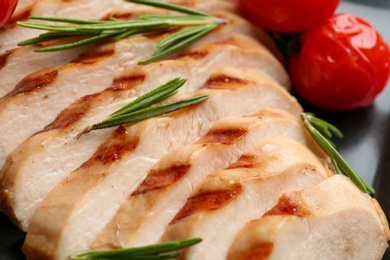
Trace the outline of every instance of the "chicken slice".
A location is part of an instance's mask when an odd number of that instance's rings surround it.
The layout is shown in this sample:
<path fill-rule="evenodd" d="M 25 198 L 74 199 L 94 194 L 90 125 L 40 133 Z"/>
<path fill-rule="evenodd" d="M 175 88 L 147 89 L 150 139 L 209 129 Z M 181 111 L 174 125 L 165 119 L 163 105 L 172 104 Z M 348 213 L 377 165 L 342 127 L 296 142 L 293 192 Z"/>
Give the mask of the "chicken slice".
<path fill-rule="evenodd" d="M 36 71 L 46 68 L 58 66 L 68 63 L 77 58 L 82 53 L 92 48 L 96 48 L 96 44 L 85 46 L 83 46 L 58 52 L 48 52 L 38 53 L 33 51 L 38 47 L 34 45 L 17 48 L 9 50 L 0 55 L 0 77 L 2 80 L 0 87 L 0 97 L 2 97 L 12 90 L 23 78 Z M 107 19 L 109 17 L 129 17 L 126 19 L 132 19 L 137 17 L 142 14 L 149 13 L 163 13 L 158 10 L 160 9 L 146 7 L 133 10 L 123 1 L 124 4 L 122 8 L 109 14 L 105 14 L 103 18 Z M 44 45 L 48 45 L 51 43 L 47 43 Z"/>
<path fill-rule="evenodd" d="M 42 31 L 21 27 L 16 25 L 16 21 L 27 20 L 29 16 L 67 17 L 87 20 L 91 19 L 96 20 L 108 15 L 112 11 L 123 7 L 132 10 L 137 13 L 140 10 L 145 9 L 145 5 L 135 4 L 130 2 L 126 2 L 122 0 L 107 0 L 103 1 L 95 0 L 74 0 L 70 1 L 56 0 L 41 0 L 35 2 L 20 9 L 5 26 L 3 29 L 0 29 L 0 53 L 16 48 L 18 43 L 27 39 L 36 37 L 43 32 Z M 171 2 L 208 12 L 221 11 L 219 10 L 234 11 L 237 9 L 235 4 L 229 2 L 217 0 L 208 1 L 206 0 L 187 0 L 181 1 L 177 0 L 171 1 L 163 1 L 166 2 Z"/>
<path fill-rule="evenodd" d="M 41 0 L 29 5 L 25 6 L 22 10 L 18 11 L 2 30 L 0 28 L 0 53 L 17 47 L 17 43 L 30 38 L 37 37 L 42 31 L 38 30 L 34 30 L 18 26 L 14 23 L 19 20 L 27 20 L 29 16 L 40 16 L 63 17 L 89 19 L 98 19 L 108 13 L 113 8 L 123 5 L 123 0 L 108 0 L 104 1 L 94 0 L 75 0 L 71 1 L 53 0 Z M 134 6 L 134 8 L 138 8 L 136 4 L 127 3 Z"/>
<path fill-rule="evenodd" d="M 90 45 L 57 52 L 52 52 L 38 53 L 34 52 L 36 46 L 27 46 L 10 50 L 0 54 L 0 77 L 2 80 L 0 87 L 0 97 L 2 97 L 14 88 L 18 82 L 28 75 L 40 69 L 62 65 L 76 59 L 80 53 L 84 52 L 89 49 L 94 48 L 95 45 Z M 259 30 L 245 21 L 238 17 L 219 10 L 216 14 L 220 13 L 231 21 L 230 25 L 222 31 L 227 34 L 226 30 L 230 30 L 234 28 L 241 33 L 251 35 L 258 39 L 271 49 L 274 49 L 271 43 L 271 39 L 266 35 L 264 31 Z M 169 14 L 166 10 L 140 5 L 135 10 L 133 6 L 123 1 L 123 5 L 119 8 L 113 10 L 100 18 L 105 20 L 111 17 L 115 17 L 119 19 L 136 19 L 143 14 Z M 203 1 L 196 1 L 192 6 L 207 9 Z M 222 10 L 230 8 L 222 6 Z M 234 26 L 231 25 L 234 21 Z M 208 4 L 213 7 L 214 5 Z"/>
<path fill-rule="evenodd" d="M 60 111 L 82 96 L 101 91 L 109 87 L 113 80 L 125 67 L 134 65 L 140 60 L 151 56 L 155 49 L 156 37 L 150 38 L 138 36 L 126 39 L 115 43 L 101 46 L 72 63 L 57 67 L 41 70 L 28 76 L 18 83 L 17 87 L 2 99 L 0 105 L 0 117 L 2 134 L 0 138 L 0 168 L 2 167 L 6 158 L 18 145 L 30 136 L 54 120 Z M 252 49 L 257 48 L 257 57 L 252 57 L 262 62 L 264 70 L 283 84 L 287 85 L 287 76 L 279 62 L 263 47 L 254 40 L 243 35 L 236 37 L 237 42 L 241 42 Z M 200 45 L 210 42 L 227 40 L 233 35 L 237 35 L 241 30 L 240 22 L 231 19 L 230 25 L 223 26 L 219 29 L 203 38 L 196 44 Z M 28 128 L 24 127 L 29 124 Z"/>
<path fill-rule="evenodd" d="M 61 52 L 36 53 L 34 52 L 35 46 L 25 46 L 27 47 L 18 48 L 10 50 L 0 55 L 0 77 L 2 80 L 0 87 L 0 98 L 5 96 L 9 92 L 16 87 L 17 83 L 21 81 L 24 77 L 38 70 L 45 68 L 57 66 L 67 63 L 76 58 L 81 53 L 89 48 L 87 46 Z"/>
<path fill-rule="evenodd" d="M 300 189 L 313 186 L 326 178 L 330 175 L 315 155 L 303 145 L 292 139 L 278 137 L 263 140 L 256 144 L 252 150 L 244 153 L 237 162 L 229 166 L 226 170 L 218 171 L 206 177 L 198 190 L 189 197 L 186 203 L 171 221 L 163 237 L 165 241 L 198 237 L 202 238 L 202 243 L 184 250 L 181 255 L 181 259 L 226 259 L 229 248 L 237 232 L 249 221 L 260 217 L 268 210 L 277 203 L 280 195 L 288 191 Z"/>
<path fill-rule="evenodd" d="M 250 66 L 260 68 L 266 66 L 262 57 L 263 50 L 259 49 L 257 43 L 252 40 L 254 45 L 250 46 L 250 38 L 241 36 L 232 38 L 225 43 L 209 44 L 194 49 L 177 60 L 169 60 L 129 69 L 114 81 L 114 85 L 109 89 L 101 93 L 83 98 L 68 108 L 51 124 L 41 132 L 34 135 L 18 147 L 8 159 L 6 164 L 2 171 L 1 196 L 4 200 L 6 214 L 11 215 L 23 230 L 27 229 L 28 223 L 37 205 L 57 183 L 91 156 L 98 146 L 108 135 L 113 130 L 104 130 L 91 133 L 76 141 L 74 137 L 89 125 L 101 121 L 110 114 L 138 96 L 175 77 L 185 77 L 189 79 L 181 91 L 191 91 L 201 87 L 214 71 L 223 64 L 227 63 L 237 67 Z M 235 80 L 237 84 L 263 85 L 263 88 L 275 89 L 287 101 L 285 105 L 279 104 L 288 110 L 294 102 L 294 111 L 298 111 L 296 101 L 292 99 L 288 93 L 268 77 L 264 75 L 257 69 L 253 71 L 249 70 L 237 72 L 232 70 L 218 72 L 210 79 L 214 85 L 221 81 L 220 85 L 222 89 L 224 80 Z"/>
<path fill-rule="evenodd" d="M 134 65 L 141 58 L 145 58 L 152 54 L 155 44 L 155 40 L 138 37 L 130 40 L 125 40 L 118 42 L 114 45 L 110 44 L 95 50 L 77 61 L 58 67 L 44 69 L 30 75 L 22 80 L 13 91 L 7 94 L 0 102 L 0 119 L 3 123 L 0 128 L 3 133 L 0 137 L 0 168 L 2 167 L 7 156 L 21 143 L 31 135 L 40 130 L 46 125 L 53 121 L 62 109 L 84 95 L 90 94 L 101 91 L 110 86 L 115 75 L 122 70 L 124 66 Z"/>
<path fill-rule="evenodd" d="M 228 259 L 236 260 L 263 259 L 356 259 L 382 259 L 384 252 L 388 246 L 387 241 L 390 235 L 387 220 L 376 200 L 361 192 L 346 176 L 336 175 L 324 181 L 317 186 L 298 191 L 285 194 L 280 198 L 278 204 L 259 219 L 248 223 L 237 235 L 230 249 Z"/>
<path fill-rule="evenodd" d="M 183 207 L 191 193 L 196 190 L 203 179 L 214 171 L 224 169 L 239 158 L 243 152 L 249 149 L 258 141 L 264 138 L 278 136 L 291 138 L 310 147 L 325 159 L 324 154 L 313 140 L 308 135 L 301 123 L 295 118 L 283 111 L 277 110 L 263 110 L 255 117 L 231 117 L 218 121 L 205 136 L 194 144 L 177 148 L 166 154 L 155 164 L 141 184 L 127 199 L 92 246 L 93 250 L 125 248 L 158 243 L 164 231 L 177 212 Z"/>
<path fill-rule="evenodd" d="M 153 118 L 125 128 L 121 127 L 108 139 L 101 145 L 92 157 L 58 184 L 41 203 L 34 214 L 29 227 L 23 251 L 31 258 L 49 257 L 62 259 L 74 254 L 87 251 L 89 246 L 114 215 L 120 206 L 143 179 L 156 161 L 167 152 L 177 147 L 191 143 L 205 134 L 217 120 L 231 116 L 249 115 L 265 108 L 284 108 L 296 116 L 301 112 L 300 106 L 280 88 L 268 84 L 244 82 L 244 78 L 250 74 L 243 73 L 242 79 L 238 75 L 242 71 L 230 69 L 231 73 L 224 72 L 227 77 L 218 79 L 212 78 L 203 89 L 177 98 L 205 94 L 209 94 L 210 98 L 201 104 L 182 110 L 165 117 Z M 228 82 L 225 79 L 230 77 L 241 79 Z"/>

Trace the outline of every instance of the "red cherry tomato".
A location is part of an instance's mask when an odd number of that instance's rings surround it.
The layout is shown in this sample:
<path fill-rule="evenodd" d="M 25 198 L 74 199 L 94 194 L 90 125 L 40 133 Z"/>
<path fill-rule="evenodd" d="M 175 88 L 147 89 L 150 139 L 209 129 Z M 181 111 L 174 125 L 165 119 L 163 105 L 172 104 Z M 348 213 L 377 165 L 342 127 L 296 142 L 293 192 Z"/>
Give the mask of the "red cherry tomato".
<path fill-rule="evenodd" d="M 297 94 L 310 103 L 320 108 L 337 111 L 349 110 L 369 106 L 386 85 L 390 71 L 390 56 L 389 47 L 385 41 L 369 23 L 357 16 L 346 14 L 340 14 L 329 18 L 323 25 L 316 29 L 305 33 L 301 37 L 301 50 L 299 54 L 291 58 L 289 65 L 292 82 Z"/>
<path fill-rule="evenodd" d="M 286 33 L 291 33 L 300 32 L 317 27 L 324 21 L 332 15 L 339 4 L 341 0 L 239 0 L 242 13 L 247 19 L 261 28 L 275 32 Z"/>
<path fill-rule="evenodd" d="M 15 9 L 18 2 L 18 0 L 0 0 L 0 27 L 4 26 L 7 21 L 9 20 L 13 13 Z"/>

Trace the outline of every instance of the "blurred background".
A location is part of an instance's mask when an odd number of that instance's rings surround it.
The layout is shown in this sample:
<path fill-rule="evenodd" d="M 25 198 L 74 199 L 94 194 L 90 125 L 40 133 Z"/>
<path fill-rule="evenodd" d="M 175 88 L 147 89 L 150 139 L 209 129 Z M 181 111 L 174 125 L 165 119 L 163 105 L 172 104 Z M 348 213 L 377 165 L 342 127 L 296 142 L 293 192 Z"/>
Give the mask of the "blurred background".
<path fill-rule="evenodd" d="M 343 0 L 343 2 L 350 2 L 362 4 L 376 7 L 380 7 L 390 9 L 390 0 Z"/>
<path fill-rule="evenodd" d="M 342 0 L 345 2 L 350 2 L 362 4 L 376 7 L 380 7 L 390 9 L 390 1 L 388 0 Z"/>

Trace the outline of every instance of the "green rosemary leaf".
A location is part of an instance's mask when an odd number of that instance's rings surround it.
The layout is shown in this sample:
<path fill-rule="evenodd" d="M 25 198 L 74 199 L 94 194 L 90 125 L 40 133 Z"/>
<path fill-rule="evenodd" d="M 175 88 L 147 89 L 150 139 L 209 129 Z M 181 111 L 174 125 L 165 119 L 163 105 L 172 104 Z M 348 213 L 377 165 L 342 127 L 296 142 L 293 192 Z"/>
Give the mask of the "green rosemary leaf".
<path fill-rule="evenodd" d="M 127 105 L 108 116 L 108 119 L 124 115 L 149 106 L 161 101 L 171 96 L 176 93 L 179 88 L 188 80 L 179 78 L 176 78 L 171 80 L 157 88 L 138 98 Z"/>
<path fill-rule="evenodd" d="M 44 52 L 59 51 L 67 49 L 69 49 L 85 45 L 95 42 L 98 40 L 101 40 L 110 38 L 116 33 L 103 33 L 98 35 L 83 39 L 75 42 L 57 45 L 51 46 L 35 49 L 35 52 Z"/>
<path fill-rule="evenodd" d="M 114 41 L 118 41 L 123 39 L 129 36 L 142 33 L 153 31 L 160 31 L 165 29 L 168 27 L 165 25 L 161 24 L 154 27 L 142 28 L 126 30 L 122 33 L 118 33 L 114 38 Z"/>
<path fill-rule="evenodd" d="M 209 95 L 202 95 L 182 100 L 154 106 L 152 107 L 140 110 L 127 114 L 111 118 L 100 123 L 92 125 L 88 128 L 87 132 L 94 130 L 108 128 L 121 125 L 126 124 L 137 122 L 150 118 L 162 115 L 193 105 L 203 101 L 207 99 Z"/>
<path fill-rule="evenodd" d="M 335 169 L 335 172 L 338 174 L 342 174 L 342 173 L 339 167 L 338 166 L 337 162 L 332 159 L 331 161 Z"/>
<path fill-rule="evenodd" d="M 321 131 L 326 137 L 331 138 L 332 138 L 333 134 L 337 137 L 339 138 L 343 138 L 343 133 L 336 127 L 330 123 L 323 120 L 319 118 L 315 117 L 316 116 L 312 113 L 305 113 L 309 121 L 315 126 L 316 126 L 317 130 Z"/>
<path fill-rule="evenodd" d="M 182 249 L 187 247 L 192 246 L 203 241 L 199 238 L 191 238 L 193 239 L 182 240 L 178 240 L 160 244 L 140 247 L 124 249 L 103 251 L 97 252 L 92 252 L 78 255 L 71 258 L 74 260 L 78 260 L 111 259 L 149 259 L 170 259 L 175 258 L 179 255 L 175 253 L 169 253 L 170 252 Z M 168 253 L 170 254 L 164 254 Z"/>
<path fill-rule="evenodd" d="M 327 138 L 323 136 L 319 130 L 311 122 L 318 120 L 312 114 L 308 113 L 304 113 L 301 115 L 304 124 L 306 128 L 316 142 L 320 145 L 324 152 L 328 154 L 335 166 L 337 171 L 339 171 L 350 178 L 360 190 L 364 192 L 368 192 L 374 195 L 375 191 L 371 186 L 364 182 L 361 178 L 348 164 L 344 159 L 337 151 Z M 320 120 L 328 124 L 330 124 L 322 120 Z M 337 129 L 334 125 L 333 127 Z"/>
<path fill-rule="evenodd" d="M 167 21 L 145 20 L 132 20 L 130 21 L 107 21 L 103 23 L 80 24 L 72 25 L 56 25 L 39 23 L 25 22 L 17 22 L 18 25 L 29 28 L 36 29 L 61 32 L 68 31 L 87 31 L 100 32 L 108 30 L 120 30 L 124 29 L 129 30 L 129 29 L 148 28 L 164 24 L 170 25 Z M 196 22 L 199 23 L 198 19 Z"/>
<path fill-rule="evenodd" d="M 171 35 L 162 40 L 157 44 L 157 48 L 160 49 L 165 49 L 171 46 L 184 39 L 200 32 L 208 28 L 208 25 L 201 25 L 203 26 L 198 26 L 190 27 L 178 32 Z"/>
<path fill-rule="evenodd" d="M 100 23 L 104 23 L 107 21 L 97 20 L 86 20 L 71 18 L 52 17 L 40 16 L 30 16 L 29 19 L 35 20 L 48 21 L 63 22 L 67 23 L 82 24 L 93 24 Z"/>
<path fill-rule="evenodd" d="M 18 43 L 18 46 L 23 46 L 35 44 L 47 41 L 60 39 L 72 37 L 88 36 L 88 35 L 92 36 L 97 34 L 94 32 L 48 32 L 50 33 L 45 33 L 38 36 L 39 37 L 34 38 Z"/>
<path fill-rule="evenodd" d="M 166 49 L 157 49 L 157 50 L 151 58 L 144 60 L 140 61 L 139 64 L 148 64 L 152 62 L 156 61 L 169 56 L 179 51 L 184 49 L 196 41 L 216 28 L 218 25 L 213 24 L 211 25 L 205 26 L 205 28 L 197 33 L 193 35 L 188 37 L 182 41 Z M 169 38 L 170 36 L 166 37 Z"/>
<path fill-rule="evenodd" d="M 138 34 L 143 32 L 143 30 L 137 29 L 139 30 L 133 29 L 135 30 L 128 30 L 120 34 L 119 34 L 114 37 L 114 41 L 118 41 L 128 37 L 132 35 Z"/>
<path fill-rule="evenodd" d="M 151 6 L 152 6 L 165 9 L 175 11 L 182 13 L 195 15 L 204 16 L 211 16 L 208 14 L 203 12 L 188 8 L 164 2 L 151 0 L 126 0 L 124 1 L 135 3 Z"/>

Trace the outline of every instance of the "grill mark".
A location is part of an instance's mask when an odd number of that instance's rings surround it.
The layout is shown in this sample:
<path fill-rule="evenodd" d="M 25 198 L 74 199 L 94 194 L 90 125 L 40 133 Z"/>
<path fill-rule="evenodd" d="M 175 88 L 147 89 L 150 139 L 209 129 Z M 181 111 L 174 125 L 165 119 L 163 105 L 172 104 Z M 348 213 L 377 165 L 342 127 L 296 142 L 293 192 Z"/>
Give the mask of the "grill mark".
<path fill-rule="evenodd" d="M 43 71 L 40 71 L 36 73 L 30 75 L 21 80 L 13 90 L 3 97 L 3 99 L 13 96 L 15 96 L 21 93 L 26 93 L 33 92 L 34 90 L 43 88 L 49 85 L 54 81 L 58 74 L 58 70 L 51 70 L 53 71 L 48 71 L 44 73 Z"/>
<path fill-rule="evenodd" d="M 11 49 L 13 50 L 9 50 L 2 54 L 0 54 L 0 71 L 7 63 L 8 57 L 17 49 Z"/>
<path fill-rule="evenodd" d="M 274 248 L 274 244 L 271 242 L 260 242 L 262 243 L 257 243 L 251 246 L 250 249 L 244 252 L 238 252 L 237 255 L 234 255 L 234 259 L 239 260 L 266 260 L 271 254 Z"/>
<path fill-rule="evenodd" d="M 74 103 L 68 108 L 62 111 L 52 123 L 48 125 L 41 131 L 37 133 L 44 132 L 56 129 L 63 129 L 68 127 L 72 125 L 79 120 L 85 115 L 85 113 L 92 102 L 98 94 L 93 94 L 95 95 L 91 95 L 85 96 L 78 100 Z"/>
<path fill-rule="evenodd" d="M 247 154 L 243 154 L 236 162 L 227 167 L 227 169 L 244 168 L 252 168 L 255 166 L 256 162 L 256 157 L 253 155 Z"/>
<path fill-rule="evenodd" d="M 190 7 L 188 8 L 193 7 L 195 6 L 195 5 L 194 1 L 182 1 L 180 2 L 175 2 L 176 5 L 179 5 L 185 7 Z"/>
<path fill-rule="evenodd" d="M 264 214 L 264 216 L 281 215 L 292 215 L 300 217 L 306 216 L 311 214 L 309 210 L 305 209 L 299 202 L 293 198 L 289 197 L 285 195 L 282 195 L 276 205 Z"/>
<path fill-rule="evenodd" d="M 31 14 L 32 9 L 34 5 L 32 5 L 27 7 L 17 14 L 12 16 L 11 18 L 0 30 L 12 29 L 16 27 L 16 22 L 19 21 L 26 21 Z"/>
<path fill-rule="evenodd" d="M 189 52 L 186 52 L 180 55 L 179 58 L 186 57 L 196 60 L 199 60 L 203 58 L 208 55 L 208 51 L 193 51 Z"/>
<path fill-rule="evenodd" d="M 191 215 L 202 211 L 206 211 L 215 210 L 222 207 L 227 204 L 240 194 L 242 190 L 242 185 L 237 184 L 227 189 L 209 192 L 202 193 L 188 199 L 187 202 L 181 210 L 177 214 L 171 222 L 170 224 L 173 224 L 182 219 Z"/>
<path fill-rule="evenodd" d="M 247 80 L 229 76 L 224 74 L 221 74 L 213 76 L 204 84 L 203 88 L 216 89 L 224 89 L 228 88 L 231 89 L 232 85 L 237 87 L 241 87 L 247 85 L 252 82 Z"/>
<path fill-rule="evenodd" d="M 95 93 L 97 94 L 88 95 L 81 98 L 74 103 L 68 108 L 62 111 L 52 123 L 47 126 L 41 131 L 36 134 L 56 129 L 64 129 L 72 125 L 82 118 L 86 113 L 86 112 L 95 99 L 96 97 L 100 96 L 100 93 Z M 132 88 L 143 81 L 145 77 L 144 75 L 140 76 L 135 76 L 123 78 L 119 79 L 119 82 L 114 82 L 113 86 L 106 90 L 105 92 L 112 91 L 117 91 L 126 90 Z"/>
<path fill-rule="evenodd" d="M 98 62 L 115 54 L 115 50 L 111 49 L 107 50 L 101 51 L 94 51 L 81 54 L 78 58 L 71 62 L 77 63 L 84 64 L 93 64 Z"/>
<path fill-rule="evenodd" d="M 133 192 L 131 196 L 135 196 L 147 193 L 148 192 L 154 190 L 162 189 L 169 186 L 177 181 L 183 177 L 188 171 L 192 166 L 188 164 L 183 165 L 172 165 L 167 168 L 159 170 L 151 170 L 147 177 L 137 189 Z"/>
<path fill-rule="evenodd" d="M 116 13 L 108 14 L 101 18 L 103 19 L 100 20 L 107 21 L 111 19 L 109 18 L 114 18 L 122 20 L 130 20 L 132 18 L 133 14 L 130 12 L 126 12 L 128 13 Z"/>
<path fill-rule="evenodd" d="M 113 137 L 110 137 L 114 140 L 110 142 L 102 144 L 91 158 L 80 166 L 80 168 L 85 168 L 89 167 L 96 162 L 99 162 L 103 164 L 113 163 L 132 151 L 136 148 L 139 142 L 139 136 L 128 136 L 127 130 L 121 125 L 116 131 Z"/>
<path fill-rule="evenodd" d="M 109 89 L 110 90 L 116 91 L 132 89 L 133 88 L 144 81 L 145 77 L 145 75 L 143 74 L 141 75 L 128 75 L 114 79 L 114 81 L 112 85 Z"/>
<path fill-rule="evenodd" d="M 239 128 L 237 129 L 218 129 L 209 131 L 198 143 L 212 143 L 231 144 L 235 142 L 244 136 L 248 131 L 248 130 L 243 128 Z"/>

